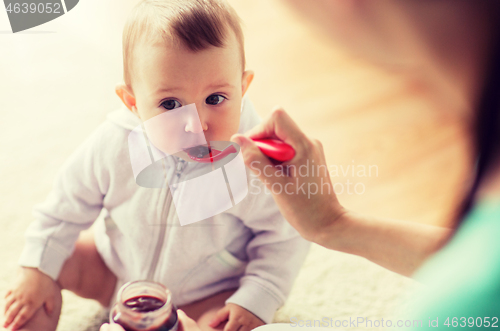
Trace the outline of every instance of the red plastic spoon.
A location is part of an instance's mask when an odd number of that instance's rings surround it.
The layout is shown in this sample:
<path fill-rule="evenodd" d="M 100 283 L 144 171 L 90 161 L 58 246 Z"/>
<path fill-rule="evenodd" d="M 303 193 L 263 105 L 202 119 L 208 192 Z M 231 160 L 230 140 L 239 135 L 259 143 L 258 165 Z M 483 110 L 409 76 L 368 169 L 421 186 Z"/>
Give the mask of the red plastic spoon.
<path fill-rule="evenodd" d="M 252 139 L 256 144 L 262 152 L 264 154 L 269 157 L 273 159 L 281 162 L 285 162 L 291 160 L 295 155 L 295 151 L 292 146 L 289 145 L 280 140 L 276 139 Z"/>
<path fill-rule="evenodd" d="M 207 149 L 208 153 L 201 157 L 196 157 L 198 156 L 193 155 L 188 152 L 188 155 L 193 161 L 201 163 L 212 163 L 220 160 L 233 153 L 237 153 L 237 151 L 235 147 L 231 144 L 226 148 L 222 151 L 214 148 Z"/>
<path fill-rule="evenodd" d="M 279 162 L 285 162 L 291 160 L 295 155 L 295 151 L 293 147 L 277 139 L 252 139 L 256 144 L 263 154 Z M 203 156 L 197 156 L 198 149 L 191 153 L 187 150 L 189 156 L 193 161 L 203 163 L 210 163 L 215 162 L 233 153 L 237 153 L 237 151 L 233 145 L 229 145 L 228 147 L 221 151 L 214 148 L 207 149 L 208 153 L 204 150 Z"/>

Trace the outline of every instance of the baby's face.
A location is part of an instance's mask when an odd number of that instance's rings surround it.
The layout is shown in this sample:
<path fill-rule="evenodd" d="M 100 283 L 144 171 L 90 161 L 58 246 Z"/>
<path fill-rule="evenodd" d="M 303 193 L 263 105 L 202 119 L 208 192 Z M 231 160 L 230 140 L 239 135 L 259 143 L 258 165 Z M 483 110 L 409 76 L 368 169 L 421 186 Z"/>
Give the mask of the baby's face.
<path fill-rule="evenodd" d="M 236 38 L 232 35 L 230 40 L 224 48 L 212 47 L 196 52 L 191 51 L 182 46 L 160 44 L 152 45 L 141 44 L 135 49 L 134 76 L 133 86 L 137 109 L 135 113 L 144 121 L 158 115 L 189 104 L 195 104 L 206 141 L 229 141 L 230 137 L 238 130 L 240 118 L 241 102 L 246 86 L 245 74 L 243 73 L 240 52 Z M 186 133 L 190 130 L 189 126 L 185 126 Z"/>

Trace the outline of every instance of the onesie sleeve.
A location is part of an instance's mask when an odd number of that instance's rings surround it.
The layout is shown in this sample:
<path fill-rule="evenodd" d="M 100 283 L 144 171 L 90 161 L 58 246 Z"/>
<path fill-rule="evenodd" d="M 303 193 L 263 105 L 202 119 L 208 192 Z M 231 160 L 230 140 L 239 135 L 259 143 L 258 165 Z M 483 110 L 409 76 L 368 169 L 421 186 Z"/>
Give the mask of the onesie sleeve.
<path fill-rule="evenodd" d="M 80 232 L 90 227 L 101 212 L 103 204 L 103 199 L 109 183 L 109 175 L 103 170 L 101 153 L 102 147 L 106 143 L 102 137 L 104 129 L 104 123 L 80 146 L 74 152 L 64 164 L 57 175 L 52 190 L 44 202 L 36 205 L 33 210 L 34 221 L 29 226 L 25 234 L 26 243 L 19 260 L 21 266 L 37 268 L 44 273 L 56 280 L 65 261 L 71 254 Z"/>
<path fill-rule="evenodd" d="M 241 279 L 239 289 L 225 302 L 236 304 L 252 312 L 266 323 L 272 322 L 274 314 L 279 307 L 283 305 L 290 292 L 294 281 L 304 261 L 309 249 L 310 243 L 303 239 L 294 228 L 290 226 L 281 214 L 271 194 L 264 190 L 264 184 L 252 174 L 249 177 L 249 192 L 246 199 L 250 199 L 249 208 L 237 215 L 252 232 L 253 236 L 247 246 L 246 251 L 249 261 L 244 275 Z M 241 123 L 239 132 L 243 133 L 260 122 L 260 118 L 257 114 L 250 100 L 244 97 Z"/>

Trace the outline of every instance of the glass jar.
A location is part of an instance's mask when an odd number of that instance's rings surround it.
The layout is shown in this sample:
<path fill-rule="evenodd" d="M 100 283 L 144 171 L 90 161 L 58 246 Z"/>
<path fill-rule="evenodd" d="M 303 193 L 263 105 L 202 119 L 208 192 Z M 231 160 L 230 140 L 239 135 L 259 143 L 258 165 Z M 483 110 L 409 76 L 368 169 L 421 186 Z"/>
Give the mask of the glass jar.
<path fill-rule="evenodd" d="M 178 319 L 175 305 L 172 302 L 171 292 L 164 286 L 158 283 L 147 281 L 136 281 L 127 283 L 120 288 L 117 297 L 117 301 L 111 310 L 110 315 L 110 323 L 120 324 L 126 331 L 176 331 L 178 327 Z"/>

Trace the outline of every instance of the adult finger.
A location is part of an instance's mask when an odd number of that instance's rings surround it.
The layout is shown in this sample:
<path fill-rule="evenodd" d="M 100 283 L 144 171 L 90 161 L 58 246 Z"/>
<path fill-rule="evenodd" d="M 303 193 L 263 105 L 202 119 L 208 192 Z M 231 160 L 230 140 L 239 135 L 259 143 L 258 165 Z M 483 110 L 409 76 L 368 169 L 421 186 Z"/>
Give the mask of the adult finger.
<path fill-rule="evenodd" d="M 200 331 L 200 329 L 197 323 L 192 319 L 187 316 L 182 310 L 178 309 L 177 311 L 178 317 L 182 331 Z"/>
<path fill-rule="evenodd" d="M 124 328 L 117 324 L 107 324 L 107 323 L 102 325 L 99 331 L 125 331 Z"/>
<path fill-rule="evenodd" d="M 259 177 L 262 182 L 267 183 L 271 185 L 277 182 L 281 184 L 285 182 L 286 178 L 283 176 L 272 176 L 272 174 L 275 172 L 271 171 L 271 176 L 266 170 L 270 170 L 274 169 L 274 166 L 270 160 L 264 155 L 253 141 L 247 137 L 240 134 L 231 136 L 231 140 L 236 143 L 241 147 L 242 156 L 247 167 Z"/>
<path fill-rule="evenodd" d="M 278 107 L 273 110 L 270 116 L 259 125 L 253 128 L 246 133 L 247 136 L 253 139 L 276 138 L 285 142 L 295 148 L 301 146 L 306 136 L 300 129 L 298 126 L 283 108 Z"/>

